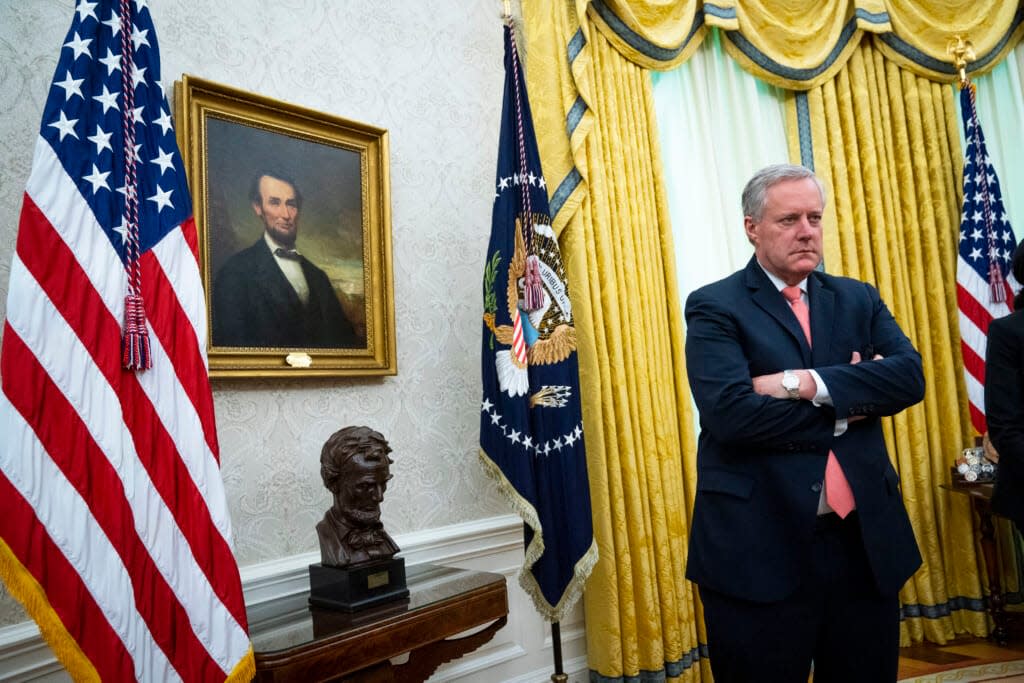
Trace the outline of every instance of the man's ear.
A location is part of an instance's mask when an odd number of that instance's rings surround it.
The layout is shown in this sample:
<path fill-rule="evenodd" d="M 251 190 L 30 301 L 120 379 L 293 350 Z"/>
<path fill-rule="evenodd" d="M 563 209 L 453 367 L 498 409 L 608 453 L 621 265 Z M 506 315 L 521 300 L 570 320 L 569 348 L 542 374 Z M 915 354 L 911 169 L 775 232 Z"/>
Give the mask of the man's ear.
<path fill-rule="evenodd" d="M 253 209 L 255 213 L 258 217 L 262 217 L 263 215 L 261 204 L 256 202 L 251 203 Z"/>
<path fill-rule="evenodd" d="M 746 234 L 750 243 L 756 246 L 756 223 L 751 216 L 744 216 L 744 226 Z"/>

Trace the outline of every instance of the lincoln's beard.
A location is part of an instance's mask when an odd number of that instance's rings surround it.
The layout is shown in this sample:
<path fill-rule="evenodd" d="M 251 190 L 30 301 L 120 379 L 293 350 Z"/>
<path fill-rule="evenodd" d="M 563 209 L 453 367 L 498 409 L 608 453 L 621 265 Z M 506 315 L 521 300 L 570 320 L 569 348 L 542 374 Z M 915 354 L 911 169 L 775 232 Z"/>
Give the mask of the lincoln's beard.
<path fill-rule="evenodd" d="M 289 227 L 274 225 L 265 222 L 267 231 L 274 240 L 281 245 L 287 248 L 292 248 L 295 246 L 297 231 L 294 227 Z"/>
<path fill-rule="evenodd" d="M 379 506 L 372 510 L 348 509 L 343 509 L 342 514 L 344 518 L 355 526 L 369 526 L 378 523 L 380 518 L 380 511 Z"/>

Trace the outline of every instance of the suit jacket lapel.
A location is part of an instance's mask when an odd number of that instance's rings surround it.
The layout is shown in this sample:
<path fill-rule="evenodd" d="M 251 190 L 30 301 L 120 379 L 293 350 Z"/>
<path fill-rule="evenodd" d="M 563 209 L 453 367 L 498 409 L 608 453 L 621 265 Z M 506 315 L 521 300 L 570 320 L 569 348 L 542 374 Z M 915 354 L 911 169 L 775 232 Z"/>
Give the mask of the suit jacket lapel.
<path fill-rule="evenodd" d="M 811 334 L 814 341 L 812 353 L 812 359 L 814 366 L 829 364 L 831 356 L 830 344 L 833 337 L 833 327 L 835 315 L 835 302 L 834 293 L 821 283 L 816 273 L 812 273 L 808 279 L 808 295 L 809 301 Z"/>
<path fill-rule="evenodd" d="M 795 343 L 799 346 L 805 365 L 809 366 L 811 359 L 811 350 L 801 327 L 790 307 L 783 296 L 768 278 L 754 257 L 749 261 L 746 271 L 747 284 L 752 290 L 751 295 L 754 303 L 771 315 L 788 333 Z M 814 323 L 813 310 L 811 316 L 812 327 Z"/>

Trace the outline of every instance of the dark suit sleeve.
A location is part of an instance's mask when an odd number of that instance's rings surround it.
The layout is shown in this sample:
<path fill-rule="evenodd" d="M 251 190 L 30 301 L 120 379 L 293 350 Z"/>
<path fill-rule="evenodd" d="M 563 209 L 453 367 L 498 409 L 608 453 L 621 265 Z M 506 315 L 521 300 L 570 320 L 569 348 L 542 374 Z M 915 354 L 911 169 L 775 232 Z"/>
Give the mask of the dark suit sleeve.
<path fill-rule="evenodd" d="M 861 282 L 868 300 L 870 338 L 861 350 L 862 362 L 854 365 L 847 362 L 831 366 L 815 368 L 828 388 L 837 417 L 844 418 L 855 416 L 882 416 L 893 415 L 922 400 L 925 388 L 921 357 L 901 329 L 873 286 Z M 883 356 L 881 360 L 872 360 L 874 353 Z"/>
<path fill-rule="evenodd" d="M 1021 363 L 1024 358 L 1024 319 L 1015 314 L 1014 320 L 1006 318 L 993 321 L 989 327 L 987 344 L 985 386 L 985 407 L 990 439 L 1000 456 L 1000 469 L 1005 468 L 1018 478 L 1024 477 L 1024 385 L 1024 368 Z M 1013 324 L 1017 324 L 1017 334 L 1014 334 Z"/>
<path fill-rule="evenodd" d="M 722 298 L 713 295 L 705 288 L 694 292 L 688 297 L 685 312 L 687 326 L 686 343 L 686 363 L 690 385 L 700 416 L 702 429 L 706 429 L 719 442 L 736 446 L 750 446 L 761 452 L 825 449 L 833 437 L 835 420 L 833 411 L 827 407 L 816 407 L 809 402 L 778 399 L 758 394 L 753 389 L 746 342 L 759 344 L 758 340 L 745 340 L 734 313 Z"/>

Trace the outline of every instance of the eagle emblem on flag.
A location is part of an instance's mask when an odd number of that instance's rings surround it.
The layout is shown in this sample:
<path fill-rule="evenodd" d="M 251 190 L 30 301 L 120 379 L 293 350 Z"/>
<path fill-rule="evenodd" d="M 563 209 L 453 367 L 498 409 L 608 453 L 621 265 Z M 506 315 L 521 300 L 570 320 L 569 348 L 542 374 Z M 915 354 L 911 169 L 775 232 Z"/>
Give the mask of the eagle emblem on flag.
<path fill-rule="evenodd" d="M 506 298 L 511 325 L 496 325 L 494 311 L 485 311 L 484 320 L 496 340 L 511 349 L 496 351 L 495 360 L 500 387 L 511 396 L 523 396 L 529 389 L 527 365 L 560 363 L 576 350 L 575 330 L 572 325 L 572 310 L 565 279 L 565 274 L 556 237 L 548 222 L 537 222 L 534 226 L 534 239 L 537 250 L 538 268 L 542 285 L 541 307 L 531 311 L 525 309 L 526 248 L 520 219 L 515 220 L 515 250 L 508 267 Z M 492 290 L 484 295 L 488 301 L 497 300 Z M 556 392 L 563 398 L 569 387 L 565 387 Z M 486 286 L 494 288 L 493 278 Z"/>

